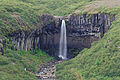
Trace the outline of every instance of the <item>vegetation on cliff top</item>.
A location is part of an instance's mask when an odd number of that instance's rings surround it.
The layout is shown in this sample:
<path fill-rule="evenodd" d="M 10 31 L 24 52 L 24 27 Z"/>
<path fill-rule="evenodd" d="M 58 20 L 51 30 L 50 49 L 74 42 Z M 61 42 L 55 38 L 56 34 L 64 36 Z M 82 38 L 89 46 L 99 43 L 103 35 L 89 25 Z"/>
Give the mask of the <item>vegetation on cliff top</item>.
<path fill-rule="evenodd" d="M 75 10 L 79 7 L 81 7 L 90 2 L 94 0 L 60 0 L 62 1 L 58 0 L 0 0 L 0 32 L 1 30 L 0 34 L 7 34 L 14 31 L 23 30 L 28 30 L 26 31 L 30 30 L 35 29 L 39 26 L 41 25 L 41 21 L 39 20 L 40 14 L 44 13 L 53 15 L 58 16 L 63 16 L 68 15 L 74 13 L 74 9 Z"/>

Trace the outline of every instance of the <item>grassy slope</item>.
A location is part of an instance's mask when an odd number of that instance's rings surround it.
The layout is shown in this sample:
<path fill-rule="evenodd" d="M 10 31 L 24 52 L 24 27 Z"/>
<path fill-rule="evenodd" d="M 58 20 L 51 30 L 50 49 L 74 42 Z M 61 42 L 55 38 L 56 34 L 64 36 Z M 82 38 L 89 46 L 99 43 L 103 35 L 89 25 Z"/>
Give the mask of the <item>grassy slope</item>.
<path fill-rule="evenodd" d="M 61 0 L 63 1 L 57 0 L 0 0 L 0 35 L 4 35 L 4 36 L 9 33 L 14 31 L 21 30 L 25 30 L 30 31 L 28 30 L 36 29 L 38 25 L 39 27 L 41 24 L 40 20 L 39 22 L 39 17 L 41 13 L 45 13 L 53 15 L 62 16 L 72 14 L 76 8 L 77 9 L 79 7 L 84 5 L 89 2 L 91 0 L 72 0 L 74 1 L 68 0 Z M 30 74 L 29 72 L 36 72 L 37 68 L 38 70 L 38 65 L 43 63 L 45 60 L 45 62 L 51 60 L 52 58 L 42 52 L 37 52 L 37 54 L 35 55 L 28 53 L 30 52 L 25 53 L 20 51 L 21 52 L 15 51 L 8 50 L 10 51 L 5 51 L 5 55 L 4 56 L 0 55 L 0 80 L 34 80 L 36 79 L 34 74 Z M 27 68 L 27 71 L 24 71 L 24 68 Z M 7 46 L 9 46 L 8 42 L 7 45 Z M 9 47 L 5 48 L 5 49 L 9 49 L 7 48 Z M 84 2 L 85 4 L 83 4 Z M 19 24 L 20 23 L 22 24 Z"/>
<path fill-rule="evenodd" d="M 57 77 L 61 80 L 76 80 L 77 78 L 77 74 L 81 75 L 83 80 L 108 80 L 119 80 L 120 78 L 120 72 L 118 68 L 120 68 L 120 56 L 119 49 L 118 47 L 120 46 L 119 37 L 120 32 L 119 28 L 120 24 L 120 16 L 119 12 L 120 10 L 119 8 L 106 10 L 104 8 L 100 8 L 100 11 L 107 12 L 116 13 L 117 15 L 117 19 L 113 24 L 109 32 L 105 34 L 104 38 L 99 41 L 94 43 L 92 47 L 89 49 L 85 49 L 75 58 L 69 61 L 67 61 L 57 66 Z M 89 0 L 41 0 L 0 0 L 0 31 L 1 33 L 4 28 L 4 33 L 8 33 L 8 32 L 17 30 L 21 29 L 28 30 L 28 26 L 30 30 L 31 29 L 41 24 L 40 23 L 38 19 L 40 13 L 46 13 L 59 16 L 68 15 L 73 13 L 77 9 L 81 9 L 75 12 L 79 12 L 78 13 L 82 11 L 83 6 L 93 0 Z M 33 72 L 37 70 L 34 67 L 33 65 L 44 59 L 40 59 L 44 56 L 38 57 L 36 55 L 28 54 L 22 55 L 24 54 L 15 54 L 19 52 L 9 51 L 5 53 L 7 54 L 3 56 L 0 55 L 0 79 L 5 80 L 9 79 L 14 80 L 28 80 L 33 80 L 34 74 L 33 75 L 26 71 L 25 72 L 23 68 L 28 67 L 26 68 Z M 26 26 L 24 25 L 22 26 L 18 24 L 13 15 L 14 14 L 25 22 Z M 34 63 L 30 64 L 29 63 L 30 59 L 32 56 L 33 62 Z M 31 67 L 28 66 L 33 66 L 33 68 Z M 38 60 L 38 62 L 35 61 Z M 33 24 L 32 26 L 30 25 Z"/>
<path fill-rule="evenodd" d="M 53 60 L 53 58 L 49 56 L 45 53 L 40 50 L 38 50 L 37 49 L 36 54 L 32 54 L 35 52 L 30 51 L 24 52 L 26 51 L 13 51 L 8 49 L 4 52 L 7 53 L 3 55 L 5 56 L 0 55 L 0 80 L 37 80 L 37 77 L 36 79 L 35 74 L 39 68 L 39 65 L 45 62 L 47 62 L 51 60 Z M 26 67 L 26 71 L 24 70 Z"/>
<path fill-rule="evenodd" d="M 120 80 L 120 47 L 120 8 L 118 5 L 117 7 L 111 8 L 99 7 L 97 10 L 97 12 L 103 12 L 107 13 L 116 14 L 116 21 L 114 21 L 111 27 L 111 28 L 105 35 L 102 39 L 98 41 L 93 43 L 91 48 L 89 49 L 85 49 L 79 53 L 79 55 L 75 58 L 69 61 L 67 61 L 61 64 L 57 65 L 57 70 L 56 75 L 58 78 L 58 80 L 75 80 L 79 79 L 79 76 L 83 77 L 82 78 L 82 80 Z"/>
<path fill-rule="evenodd" d="M 61 0 L 63 1 L 57 0 L 0 0 L 0 35 L 5 35 L 11 32 L 19 30 L 26 30 L 28 31 L 36 28 L 41 25 L 41 22 L 39 21 L 39 17 L 41 13 L 45 13 L 54 15 L 61 16 L 71 14 L 78 7 L 82 6 L 89 2 L 91 0 L 73 0 L 75 1 L 67 0 Z M 9 50 L 9 47 L 12 45 L 8 43 L 6 43 L 8 47 L 4 49 L 5 51 L 5 52 L 4 56 L 0 55 L 0 80 L 36 80 L 35 75 L 33 74 L 31 74 L 31 72 L 35 73 L 37 70 L 39 66 L 38 65 L 53 59 L 54 58 L 52 58 L 40 51 L 37 52 L 37 54 L 30 54 L 33 52 L 15 51 Z M 24 70 L 24 68 L 27 68 L 27 71 Z M 83 4 L 84 2 L 85 4 Z"/>
<path fill-rule="evenodd" d="M 74 13 L 74 9 L 75 11 L 78 7 L 82 7 L 81 8 L 86 4 L 94 0 L 60 0 L 62 1 L 58 0 L 0 0 L 0 31 L 3 31 L 1 32 L 0 32 L 2 35 L 2 33 L 6 34 L 11 32 L 12 31 L 23 30 L 36 29 L 38 25 L 39 27 L 41 23 L 39 20 L 39 17 L 41 13 L 45 13 L 53 15 L 61 16 L 68 15 Z M 19 21 L 19 19 L 25 24 L 23 25 L 18 24 L 18 21 L 16 21 L 16 17 Z"/>

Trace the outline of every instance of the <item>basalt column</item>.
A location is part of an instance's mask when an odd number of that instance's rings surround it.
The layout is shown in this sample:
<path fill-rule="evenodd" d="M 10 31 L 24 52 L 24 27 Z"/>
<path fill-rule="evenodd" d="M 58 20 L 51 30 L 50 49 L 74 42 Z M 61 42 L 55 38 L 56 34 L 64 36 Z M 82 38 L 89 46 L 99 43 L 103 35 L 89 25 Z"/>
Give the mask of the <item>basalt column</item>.
<path fill-rule="evenodd" d="M 90 48 L 92 42 L 96 41 L 103 37 L 105 32 L 107 32 L 109 29 L 112 23 L 115 19 L 115 15 L 106 14 L 102 13 L 98 14 L 93 14 L 89 15 L 85 14 L 81 15 L 74 14 L 68 17 L 60 16 L 53 16 L 44 14 L 40 16 L 39 21 L 41 22 L 37 29 L 29 31 L 21 31 L 13 32 L 10 34 L 8 34 L 8 35 L 13 43 L 16 47 L 15 48 L 22 50 L 32 50 L 36 48 L 36 47 L 43 50 L 44 51 L 50 54 L 50 55 L 57 56 L 59 55 L 59 47 L 60 33 L 61 25 L 63 18 L 66 22 L 66 27 L 67 43 L 68 53 L 67 57 L 74 56 L 73 53 L 74 55 L 75 50 L 79 50 L 79 51 L 83 49 L 84 48 Z"/>

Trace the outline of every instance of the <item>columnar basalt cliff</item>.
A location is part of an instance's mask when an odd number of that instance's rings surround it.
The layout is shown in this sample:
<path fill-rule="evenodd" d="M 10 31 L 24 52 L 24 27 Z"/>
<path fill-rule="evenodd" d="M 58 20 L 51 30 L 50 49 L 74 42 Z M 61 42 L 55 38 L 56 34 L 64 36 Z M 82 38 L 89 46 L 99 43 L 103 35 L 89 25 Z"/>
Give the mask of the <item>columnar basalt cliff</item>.
<path fill-rule="evenodd" d="M 70 50 L 77 49 L 81 50 L 81 49 L 85 48 L 89 48 L 91 45 L 91 43 L 98 40 L 104 36 L 104 33 L 108 31 L 112 23 L 115 19 L 115 15 L 105 14 L 101 13 L 99 14 L 93 14 L 89 15 L 85 14 L 81 15 L 74 14 L 68 17 L 59 17 L 55 16 L 47 15 L 44 14 L 40 16 L 39 20 L 42 21 L 42 25 L 38 26 L 38 29 L 30 31 L 30 32 L 25 31 L 21 31 L 13 32 L 7 36 L 11 37 L 10 38 L 12 42 L 15 46 L 16 49 L 25 50 L 33 50 L 31 49 L 39 48 L 47 52 L 51 55 L 56 56 L 58 56 L 59 44 L 60 32 L 61 20 L 64 19 L 66 20 L 67 34 L 67 42 L 68 42 L 67 46 L 69 50 L 68 53 L 69 54 L 71 53 Z"/>

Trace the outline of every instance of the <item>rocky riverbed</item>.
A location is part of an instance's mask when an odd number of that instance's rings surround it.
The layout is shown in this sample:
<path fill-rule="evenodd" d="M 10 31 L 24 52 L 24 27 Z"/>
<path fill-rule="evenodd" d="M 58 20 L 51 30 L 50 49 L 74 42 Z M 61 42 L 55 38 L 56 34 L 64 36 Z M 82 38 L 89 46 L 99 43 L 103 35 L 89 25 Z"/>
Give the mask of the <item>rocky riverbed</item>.
<path fill-rule="evenodd" d="M 46 63 L 45 63 L 42 65 L 41 65 L 39 70 L 37 74 L 36 73 L 36 77 L 39 79 L 37 80 L 56 80 L 55 74 L 56 70 L 56 64 L 58 64 L 64 61 L 60 60 L 60 61 L 57 60 L 53 61 L 50 62 Z"/>

